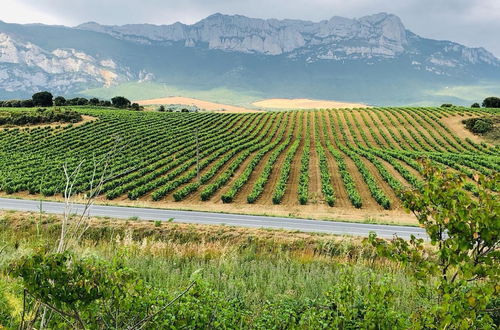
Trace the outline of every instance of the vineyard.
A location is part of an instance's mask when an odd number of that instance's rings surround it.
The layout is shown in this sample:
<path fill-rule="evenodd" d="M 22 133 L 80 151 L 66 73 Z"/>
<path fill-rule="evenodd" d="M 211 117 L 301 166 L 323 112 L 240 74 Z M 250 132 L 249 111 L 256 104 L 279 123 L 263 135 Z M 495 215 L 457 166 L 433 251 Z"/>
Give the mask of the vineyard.
<path fill-rule="evenodd" d="M 120 204 L 134 202 L 160 207 L 190 206 L 197 209 L 228 210 L 232 206 L 245 205 L 246 210 L 262 211 L 266 209 L 287 210 L 294 208 L 308 210 L 397 210 L 401 208 L 398 195 L 403 187 L 419 187 L 421 183 L 419 158 L 425 157 L 437 164 L 473 177 L 476 173 L 489 175 L 500 170 L 500 153 L 497 146 L 476 142 L 459 135 L 444 122 L 446 118 L 471 118 L 487 115 L 498 115 L 498 110 L 479 108 L 380 108 L 250 113 L 172 113 L 142 112 L 76 107 L 75 111 L 98 119 L 83 124 L 0 129 L 0 190 L 4 194 L 60 197 L 65 187 L 63 163 L 71 170 L 81 166 L 72 191 L 83 196 L 105 174 L 99 200 Z M 474 191 L 472 180 L 468 187 Z"/>

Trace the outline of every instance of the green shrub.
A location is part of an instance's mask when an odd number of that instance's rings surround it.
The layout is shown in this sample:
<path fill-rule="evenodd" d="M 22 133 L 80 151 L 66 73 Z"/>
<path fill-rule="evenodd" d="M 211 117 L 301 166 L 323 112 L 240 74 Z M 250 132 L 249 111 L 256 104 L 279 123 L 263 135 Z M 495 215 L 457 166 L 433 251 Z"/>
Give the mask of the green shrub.
<path fill-rule="evenodd" d="M 476 134 L 482 134 L 488 132 L 492 130 L 494 126 L 493 120 L 489 118 L 471 118 L 469 119 L 463 120 L 462 123 L 465 124 L 466 128 L 472 132 Z"/>
<path fill-rule="evenodd" d="M 485 133 L 493 129 L 493 124 L 491 120 L 486 119 L 484 120 L 481 119 L 476 121 L 472 129 L 472 132 L 476 133 L 481 134 Z"/>
<path fill-rule="evenodd" d="M 4 284 L 0 282 L 0 329 L 4 328 L 2 327 L 8 328 L 12 325 L 13 321 L 13 317 L 11 313 L 12 309 L 5 295 L 6 289 Z"/>

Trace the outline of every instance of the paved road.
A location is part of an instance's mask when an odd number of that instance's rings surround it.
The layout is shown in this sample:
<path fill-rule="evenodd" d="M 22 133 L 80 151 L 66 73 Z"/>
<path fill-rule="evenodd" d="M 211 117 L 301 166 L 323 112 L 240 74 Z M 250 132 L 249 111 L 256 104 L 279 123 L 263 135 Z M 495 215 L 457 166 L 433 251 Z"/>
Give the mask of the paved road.
<path fill-rule="evenodd" d="M 90 210 L 90 215 L 95 216 L 127 219 L 133 217 L 143 220 L 157 220 L 166 221 L 173 218 L 174 222 L 219 225 L 225 225 L 256 228 L 269 228 L 334 234 L 360 236 L 368 236 L 369 232 L 374 232 L 381 237 L 390 238 L 395 234 L 403 238 L 408 238 L 412 235 L 423 238 L 427 237 L 424 230 L 417 227 L 355 223 L 314 220 L 247 215 L 186 211 L 146 208 L 93 205 Z M 0 209 L 39 212 L 40 201 L 0 198 Z M 64 209 L 64 204 L 57 202 L 44 202 L 42 204 L 42 210 L 47 213 L 62 214 Z M 83 209 L 82 205 L 75 204 L 70 213 L 81 213 Z"/>

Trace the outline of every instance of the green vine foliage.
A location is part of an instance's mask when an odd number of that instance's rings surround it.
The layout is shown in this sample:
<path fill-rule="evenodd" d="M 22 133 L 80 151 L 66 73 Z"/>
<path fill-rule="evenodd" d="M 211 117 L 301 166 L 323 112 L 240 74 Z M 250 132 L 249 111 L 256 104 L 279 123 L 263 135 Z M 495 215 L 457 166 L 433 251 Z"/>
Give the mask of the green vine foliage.
<path fill-rule="evenodd" d="M 435 306 L 416 311 L 414 317 L 419 327 L 430 328 L 494 328 L 494 319 L 498 320 L 498 296 L 500 289 L 500 263 L 500 202 L 499 195 L 493 192 L 500 182 L 500 174 L 490 177 L 474 176 L 479 188 L 473 194 L 465 189 L 468 182 L 466 177 L 432 166 L 424 161 L 422 174 L 425 180 L 419 191 L 406 191 L 402 197 L 405 207 L 415 214 L 420 224 L 426 231 L 432 247 L 428 249 L 425 240 L 413 237 L 409 242 L 397 237 L 390 242 L 377 238 L 373 233 L 368 240 L 377 250 L 380 255 L 396 261 L 406 266 L 421 284 L 434 283 L 439 301 Z"/>

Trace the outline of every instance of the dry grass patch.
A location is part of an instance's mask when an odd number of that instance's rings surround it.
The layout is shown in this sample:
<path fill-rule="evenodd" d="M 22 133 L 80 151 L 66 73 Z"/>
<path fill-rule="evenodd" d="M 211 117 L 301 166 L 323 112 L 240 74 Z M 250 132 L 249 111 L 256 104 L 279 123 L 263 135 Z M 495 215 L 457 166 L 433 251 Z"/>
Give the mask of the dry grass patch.
<path fill-rule="evenodd" d="M 259 112 L 258 110 L 241 107 L 218 103 L 201 100 L 193 98 L 181 97 L 165 97 L 167 98 L 162 98 L 143 100 L 139 100 L 133 101 L 142 106 L 161 105 L 175 104 L 188 105 L 192 105 L 196 106 L 201 109 L 215 112 L 232 113 L 250 113 Z"/>
<path fill-rule="evenodd" d="M 279 109 L 323 109 L 356 108 L 365 108 L 370 107 L 365 104 L 355 103 L 341 102 L 326 100 L 298 99 L 288 99 L 276 98 L 274 99 L 267 99 L 255 102 L 252 105 L 262 108 Z"/>

